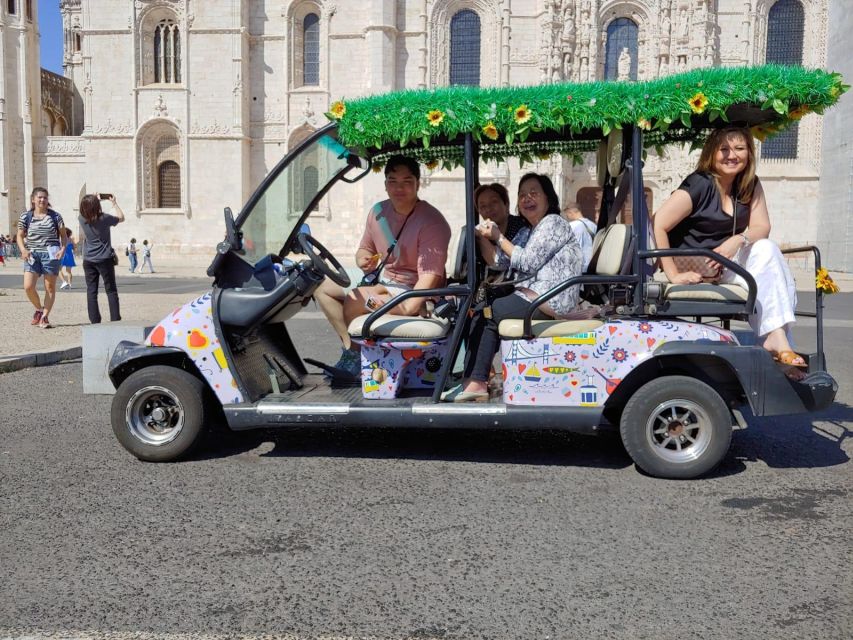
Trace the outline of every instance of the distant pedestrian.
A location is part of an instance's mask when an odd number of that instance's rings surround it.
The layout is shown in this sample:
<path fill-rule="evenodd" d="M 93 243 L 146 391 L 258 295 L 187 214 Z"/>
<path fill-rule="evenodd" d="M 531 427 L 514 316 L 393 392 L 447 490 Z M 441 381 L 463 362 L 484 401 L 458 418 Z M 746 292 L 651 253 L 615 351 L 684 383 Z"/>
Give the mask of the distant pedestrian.
<path fill-rule="evenodd" d="M 0 235 L 0 263 L 6 268 L 5 255 L 6 239 L 4 235 Z"/>
<path fill-rule="evenodd" d="M 62 281 L 60 289 L 67 289 L 71 288 L 73 279 L 72 268 L 77 266 L 74 256 L 75 244 L 71 230 L 66 228 L 66 232 L 67 240 L 65 249 L 61 261 L 61 268 L 59 276 Z"/>
<path fill-rule="evenodd" d="M 55 301 L 56 289 L 56 281 L 60 268 L 60 258 L 64 250 L 66 238 L 64 222 L 60 214 L 49 207 L 49 193 L 44 187 L 36 187 L 31 194 L 31 208 L 20 215 L 17 225 L 17 241 L 24 264 L 24 290 L 35 310 L 30 324 L 44 328 L 51 328 L 49 314 Z M 44 287 L 45 291 L 43 304 L 36 288 L 40 276 L 44 276 Z"/>
<path fill-rule="evenodd" d="M 564 208 L 562 212 L 562 216 L 569 221 L 572 231 L 581 247 L 582 253 L 582 270 L 586 270 L 591 260 L 595 235 L 597 230 L 596 224 L 591 220 L 585 217 L 582 212 L 578 203 L 569 203 Z"/>
<path fill-rule="evenodd" d="M 136 272 L 138 264 L 138 251 L 135 238 L 132 238 L 126 248 L 125 254 L 128 256 L 130 265 L 128 270 L 132 273 Z"/>
<path fill-rule="evenodd" d="M 143 257 L 143 263 L 139 270 L 140 273 L 142 273 L 147 265 L 149 269 L 149 273 L 154 273 L 153 265 L 151 259 L 151 251 L 153 247 L 153 242 L 149 244 L 149 242 L 147 239 L 143 241 L 142 255 Z"/>
<path fill-rule="evenodd" d="M 98 194 L 84 196 L 80 204 L 80 215 L 78 219 L 80 226 L 80 236 L 83 240 L 83 267 L 87 288 L 87 309 L 90 322 L 96 324 L 102 321 L 97 299 L 98 293 L 99 278 L 103 280 L 108 302 L 111 321 L 121 321 L 118 295 L 115 278 L 115 265 L 117 261 L 111 242 L 111 228 L 125 220 L 124 213 L 118 205 L 114 196 L 109 196 L 114 215 L 103 213 Z"/>

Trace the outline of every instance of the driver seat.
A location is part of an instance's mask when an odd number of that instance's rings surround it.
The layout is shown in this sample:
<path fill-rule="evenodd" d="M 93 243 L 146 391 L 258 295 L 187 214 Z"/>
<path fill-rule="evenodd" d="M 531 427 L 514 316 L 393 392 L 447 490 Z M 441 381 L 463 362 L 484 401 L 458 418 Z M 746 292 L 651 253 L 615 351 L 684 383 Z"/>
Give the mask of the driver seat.
<path fill-rule="evenodd" d="M 439 339 L 447 336 L 451 324 L 443 318 L 432 317 L 426 318 L 386 314 L 371 325 L 370 339 L 395 339 L 418 340 L 422 341 Z M 370 314 L 366 314 L 353 319 L 348 328 L 348 334 L 355 339 L 362 339 L 362 333 L 363 325 Z"/>

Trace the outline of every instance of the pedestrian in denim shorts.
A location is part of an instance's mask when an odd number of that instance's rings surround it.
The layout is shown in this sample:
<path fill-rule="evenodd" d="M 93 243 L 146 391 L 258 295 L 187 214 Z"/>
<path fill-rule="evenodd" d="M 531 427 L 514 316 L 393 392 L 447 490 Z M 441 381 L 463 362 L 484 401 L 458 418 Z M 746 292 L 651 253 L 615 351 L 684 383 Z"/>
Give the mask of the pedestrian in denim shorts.
<path fill-rule="evenodd" d="M 50 328 L 49 315 L 54 303 L 56 294 L 56 282 L 60 267 L 60 259 L 65 249 L 66 238 L 64 222 L 60 214 L 49 207 L 49 194 L 44 187 L 36 187 L 31 193 L 31 209 L 21 214 L 18 223 L 17 241 L 24 264 L 24 290 L 35 310 L 30 324 L 43 328 Z M 44 286 L 45 292 L 43 303 L 36 288 L 40 276 L 44 276 Z"/>

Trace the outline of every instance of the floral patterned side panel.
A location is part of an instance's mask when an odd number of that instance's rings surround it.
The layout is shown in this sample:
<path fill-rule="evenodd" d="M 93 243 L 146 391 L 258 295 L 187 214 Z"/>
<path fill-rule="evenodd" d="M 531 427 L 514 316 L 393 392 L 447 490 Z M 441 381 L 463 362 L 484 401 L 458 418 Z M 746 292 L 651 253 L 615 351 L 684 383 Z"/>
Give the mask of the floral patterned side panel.
<path fill-rule="evenodd" d="M 401 340 L 383 341 L 379 343 L 358 341 L 361 345 L 362 385 L 364 397 L 374 399 L 391 399 L 397 397 L 400 389 L 432 388 L 435 384 L 436 376 L 442 365 L 448 349 L 447 340 L 444 339 L 432 342 Z"/>
<path fill-rule="evenodd" d="M 520 405 L 569 406 L 593 407 L 602 405 L 627 375 L 639 364 L 651 356 L 660 345 L 670 341 L 703 341 L 737 343 L 733 334 L 725 330 L 700 324 L 678 321 L 663 321 L 613 320 L 593 331 L 562 337 L 502 341 L 503 400 L 507 404 Z"/>
<path fill-rule="evenodd" d="M 207 381 L 221 403 L 226 404 L 242 402 L 243 398 L 237 387 L 234 377 L 228 366 L 224 352 L 216 335 L 212 318 L 211 292 L 177 309 L 170 315 L 155 326 L 146 340 L 146 344 L 152 346 L 169 346 L 178 348 L 186 352 Z"/>

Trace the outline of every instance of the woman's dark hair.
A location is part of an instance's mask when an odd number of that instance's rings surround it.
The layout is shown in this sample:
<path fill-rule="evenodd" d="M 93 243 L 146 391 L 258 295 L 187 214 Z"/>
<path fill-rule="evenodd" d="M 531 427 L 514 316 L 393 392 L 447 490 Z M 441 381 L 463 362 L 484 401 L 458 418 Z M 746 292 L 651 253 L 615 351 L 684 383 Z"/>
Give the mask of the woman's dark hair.
<path fill-rule="evenodd" d="M 102 211 L 99 198 L 91 193 L 83 197 L 80 204 L 80 211 L 82 216 L 86 222 L 90 224 L 102 216 Z"/>
<path fill-rule="evenodd" d="M 38 193 L 43 193 L 49 197 L 49 194 L 47 189 L 43 187 L 35 187 L 32 191 L 30 197 L 30 206 L 33 210 L 35 207 L 34 199 Z M 50 208 L 50 203 L 48 200 L 47 207 Z"/>
<path fill-rule="evenodd" d="M 546 215 L 551 214 L 555 214 L 559 215 L 561 211 L 559 203 L 559 199 L 551 179 L 547 175 L 530 172 L 521 177 L 518 184 L 520 189 L 522 184 L 529 179 L 535 179 L 539 184 L 547 200 L 548 204 Z"/>
<path fill-rule="evenodd" d="M 479 198 L 485 191 L 493 191 L 509 209 L 510 202 L 509 195 L 506 187 L 499 183 L 492 183 L 490 184 L 480 185 L 475 189 L 474 196 L 474 200 L 475 210 L 477 207 L 477 203 Z"/>
<path fill-rule="evenodd" d="M 390 158 L 385 166 L 384 173 L 386 178 L 390 172 L 402 166 L 407 168 L 417 180 L 420 180 L 420 167 L 416 160 L 412 158 L 400 155 L 395 155 Z"/>

